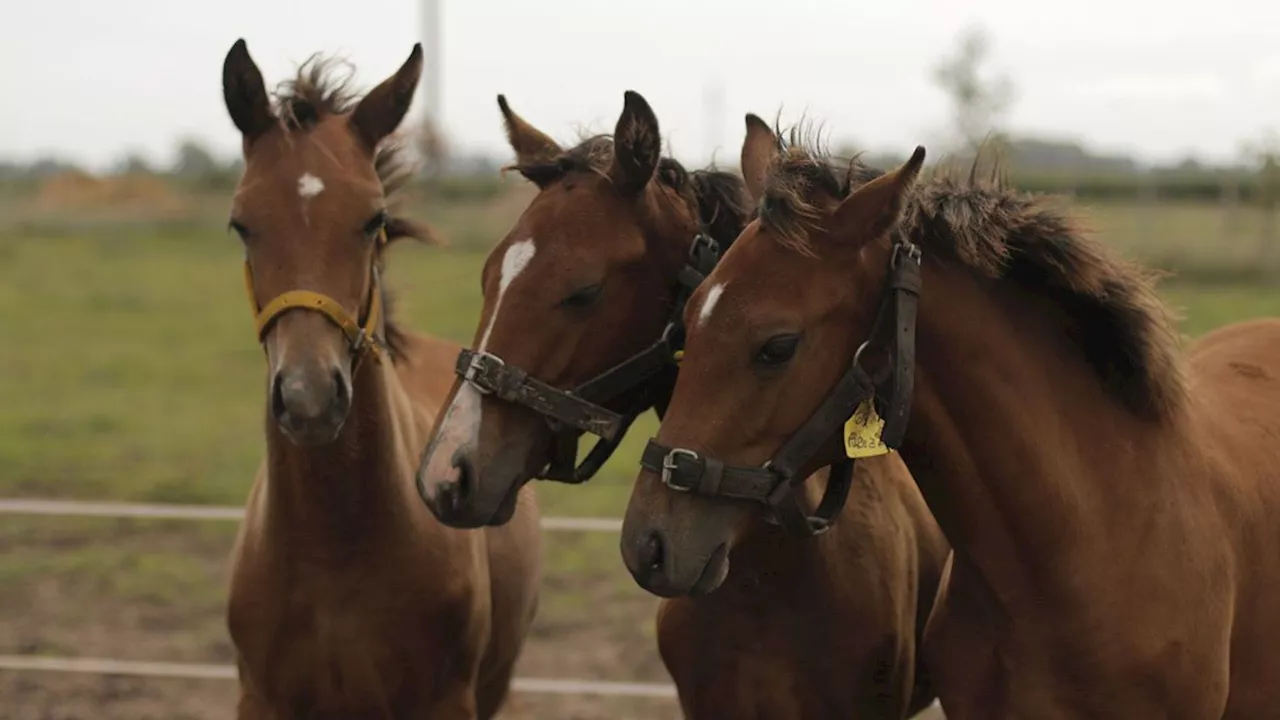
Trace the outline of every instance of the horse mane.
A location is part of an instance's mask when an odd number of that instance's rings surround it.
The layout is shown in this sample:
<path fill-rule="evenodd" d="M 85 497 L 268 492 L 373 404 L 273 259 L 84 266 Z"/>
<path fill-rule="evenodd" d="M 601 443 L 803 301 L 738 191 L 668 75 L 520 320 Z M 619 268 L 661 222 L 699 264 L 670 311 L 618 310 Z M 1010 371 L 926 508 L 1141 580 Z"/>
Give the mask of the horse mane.
<path fill-rule="evenodd" d="M 347 114 L 353 110 L 363 95 L 352 88 L 354 73 L 354 66 L 343 58 L 316 53 L 300 65 L 294 78 L 280 82 L 274 94 L 274 113 L 283 130 L 290 135 L 307 133 L 328 117 Z M 383 190 L 389 217 L 395 220 L 405 201 L 405 187 L 418 170 L 409 153 L 409 145 L 403 137 L 393 136 L 384 140 L 374 152 L 375 171 Z M 385 282 L 381 285 L 385 340 L 393 360 L 403 357 L 408 340 L 406 332 L 394 317 L 395 297 Z M 375 260 L 380 274 L 384 274 L 384 254 L 381 250 Z"/>
<path fill-rule="evenodd" d="M 672 157 L 662 157 L 656 171 L 656 179 L 682 196 L 696 210 L 702 227 L 718 244 L 723 252 L 736 239 L 751 217 L 753 207 L 743 179 L 734 174 L 711 167 L 690 171 Z M 614 147 L 612 135 L 602 134 L 590 136 L 552 158 L 510 165 L 503 170 L 515 170 L 532 182 L 542 187 L 576 173 L 590 173 L 606 177 L 613 161 Z"/>
<path fill-rule="evenodd" d="M 849 158 L 836 158 L 825 148 L 818 129 L 803 121 L 785 134 L 775 129 L 775 134 L 779 139 L 779 154 L 770 165 L 758 211 L 758 218 L 776 234 L 784 246 L 806 255 L 816 256 L 808 238 L 824 216 L 824 208 L 820 205 L 822 196 L 838 199 L 846 197 L 856 188 L 884 173 L 864 163 L 859 154 Z"/>
<path fill-rule="evenodd" d="M 1096 373 L 1107 392 L 1137 416 L 1152 419 L 1164 418 L 1185 400 L 1187 386 L 1179 354 L 1180 340 L 1171 315 L 1156 291 L 1156 274 L 1116 256 L 1100 242 L 1083 234 L 1066 214 L 1040 197 L 1018 191 L 1004 183 L 1001 163 L 994 161 L 990 177 L 979 177 L 980 152 L 967 172 L 955 166 L 936 169 L 917 183 L 905 208 L 899 231 L 921 246 L 928 254 L 959 265 L 984 279 L 1009 282 L 1027 294 L 1045 299 L 1054 309 L 1051 313 Z M 821 148 L 807 143 L 794 131 L 769 171 L 760 213 L 761 223 L 771 228 L 785 246 L 813 256 L 810 231 L 822 216 L 824 197 L 842 199 L 859 185 L 881 173 L 860 166 L 856 159 L 846 165 L 832 160 Z"/>

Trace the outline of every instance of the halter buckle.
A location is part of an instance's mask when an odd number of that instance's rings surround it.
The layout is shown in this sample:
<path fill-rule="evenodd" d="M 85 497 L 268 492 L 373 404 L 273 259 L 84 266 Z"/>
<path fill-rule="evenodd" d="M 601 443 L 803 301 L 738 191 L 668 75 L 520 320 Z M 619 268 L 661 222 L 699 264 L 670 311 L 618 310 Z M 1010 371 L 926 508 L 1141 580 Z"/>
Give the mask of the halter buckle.
<path fill-rule="evenodd" d="M 718 254 L 719 250 L 719 245 L 708 233 L 699 232 L 695 236 L 690 248 L 689 256 L 697 261 L 698 258 L 698 250 L 704 248 L 714 253 Z"/>
<path fill-rule="evenodd" d="M 680 456 L 686 457 L 696 462 L 700 458 L 696 452 L 682 448 L 673 448 L 665 454 L 662 461 L 661 480 L 664 486 L 675 491 L 682 492 L 692 492 L 692 487 L 679 485 L 672 482 L 672 474 L 677 469 L 676 458 Z"/>
<path fill-rule="evenodd" d="M 487 395 L 492 393 L 491 389 L 485 387 L 476 379 L 483 369 L 482 363 L 489 362 L 499 367 L 505 366 L 504 361 L 498 356 L 485 352 L 474 352 L 463 375 L 463 379 L 478 392 L 482 395 Z"/>
<path fill-rule="evenodd" d="M 891 270 L 896 270 L 899 266 L 904 256 L 918 264 L 922 261 L 922 250 L 920 246 L 915 243 L 903 240 L 895 243 L 894 250 L 890 265 Z"/>

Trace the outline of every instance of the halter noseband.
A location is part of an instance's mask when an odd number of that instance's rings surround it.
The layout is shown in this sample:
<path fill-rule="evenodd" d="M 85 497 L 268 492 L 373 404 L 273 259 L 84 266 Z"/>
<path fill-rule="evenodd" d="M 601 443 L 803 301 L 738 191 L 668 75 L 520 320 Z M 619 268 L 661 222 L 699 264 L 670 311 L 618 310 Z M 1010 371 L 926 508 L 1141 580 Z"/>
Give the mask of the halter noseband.
<path fill-rule="evenodd" d="M 824 495 L 811 516 L 802 509 L 795 489 L 807 478 L 799 472 L 863 402 L 873 401 L 884 422 L 880 438 L 886 447 L 897 449 L 905 433 L 913 393 L 916 314 L 921 285 L 920 248 L 902 237 L 894 242 L 885 290 L 868 339 L 858 349 L 849 368 L 814 413 L 762 467 L 734 466 L 685 448 L 668 448 L 651 439 L 643 452 L 640 465 L 659 474 L 663 485 L 675 491 L 760 502 L 772 509 L 772 519 L 794 536 L 819 535 L 829 529 L 844 505 L 851 486 L 855 461 L 846 457 L 831 465 Z M 877 338 L 886 321 L 892 323 L 888 362 L 880 378 L 869 375 L 859 363 L 864 350 Z"/>
<path fill-rule="evenodd" d="M 493 354 L 464 348 L 459 354 L 454 372 L 481 393 L 532 409 L 545 417 L 554 432 L 552 458 L 538 478 L 573 484 L 585 482 L 595 475 L 616 449 L 633 421 L 641 414 L 671 395 L 674 374 L 666 372 L 675 369 L 684 340 L 683 312 L 688 299 L 719 260 L 719 246 L 706 232 L 699 232 L 694 238 L 685 264 L 677 275 L 674 303 L 669 321 L 660 338 L 647 348 L 572 389 L 562 390 L 537 379 Z M 578 441 L 584 432 L 600 437 L 581 464 L 577 463 Z M 622 400 L 630 400 L 619 409 L 606 408 L 605 403 L 616 406 Z M 623 397 L 630 391 L 638 391 L 632 397 Z"/>
<path fill-rule="evenodd" d="M 354 370 L 366 354 L 371 354 L 376 362 L 381 363 L 384 349 L 377 335 L 383 312 L 380 282 L 376 261 L 370 265 L 370 294 L 367 311 L 363 323 L 348 313 L 341 303 L 325 294 L 309 290 L 289 290 L 275 297 L 260 309 L 257 303 L 251 269 L 247 258 L 244 263 L 244 274 L 247 293 L 254 316 L 256 331 L 259 342 L 263 342 L 270 327 L 285 312 L 296 309 L 320 313 L 341 330 L 346 338 L 351 352 L 355 359 Z M 378 248 L 384 247 L 388 241 L 385 228 L 379 232 L 377 240 Z"/>

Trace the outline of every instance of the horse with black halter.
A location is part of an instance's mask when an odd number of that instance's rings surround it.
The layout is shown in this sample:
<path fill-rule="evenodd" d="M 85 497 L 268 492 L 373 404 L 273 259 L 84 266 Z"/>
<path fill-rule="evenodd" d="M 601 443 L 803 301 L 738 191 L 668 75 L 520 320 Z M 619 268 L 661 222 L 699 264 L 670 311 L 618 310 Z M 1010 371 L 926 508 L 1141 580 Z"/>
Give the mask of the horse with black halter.
<path fill-rule="evenodd" d="M 1058 206 L 981 177 L 940 174 L 918 183 L 924 148 L 895 172 L 851 183 L 846 169 L 810 147 L 760 142 L 747 164 L 762 168 L 761 211 L 690 300 L 686 315 L 706 320 L 689 326 L 682 372 L 650 455 L 674 455 L 674 480 L 689 486 L 716 466 L 724 477 L 767 473 L 781 481 L 848 457 L 839 439 L 856 407 L 868 407 L 883 418 L 884 442 L 896 444 L 955 551 L 924 641 L 925 656 L 949 718 L 1248 718 L 1274 716 L 1280 700 L 1280 530 L 1280 381 L 1280 323 L 1271 318 L 1223 327 L 1184 350 L 1149 275 L 1080 232 Z M 632 569 L 653 565 L 653 537 L 662 539 L 661 572 L 681 578 L 700 577 L 703 591 L 727 575 L 721 548 L 734 546 L 747 513 L 741 505 L 670 491 L 658 481 L 662 468 L 650 460 L 640 473 L 624 524 L 624 555 Z"/>
<path fill-rule="evenodd" d="M 718 171 L 689 171 L 661 155 L 658 121 L 642 96 L 628 92 L 613 136 L 589 138 L 567 150 L 519 117 L 499 98 L 518 170 L 540 190 L 508 235 L 491 252 L 483 274 L 484 305 L 472 348 L 460 353 L 452 398 L 420 465 L 418 483 L 424 499 L 442 521 L 464 527 L 504 522 L 507 498 L 535 476 L 580 483 L 595 473 L 635 417 L 652 406 L 662 413 L 672 388 L 685 332 L 685 302 L 749 219 L 751 200 L 741 179 Z M 901 717 L 933 700 L 927 679 L 917 673 L 916 642 L 930 607 L 948 549 L 911 479 L 895 456 L 866 461 L 860 490 L 843 522 L 829 523 L 844 499 L 850 476 L 829 483 L 821 472 L 804 491 L 780 495 L 777 507 L 795 510 L 784 530 L 761 519 L 734 555 L 737 571 L 721 590 L 707 597 L 667 599 L 658 614 L 659 651 L 676 682 L 685 714 L 692 718 L 755 718 Z M 826 485 L 841 502 L 825 502 L 814 521 L 801 507 Z M 581 466 L 574 465 L 578 437 L 585 432 L 601 437 Z M 676 594 L 681 588 L 636 573 L 642 585 L 662 595 Z"/>

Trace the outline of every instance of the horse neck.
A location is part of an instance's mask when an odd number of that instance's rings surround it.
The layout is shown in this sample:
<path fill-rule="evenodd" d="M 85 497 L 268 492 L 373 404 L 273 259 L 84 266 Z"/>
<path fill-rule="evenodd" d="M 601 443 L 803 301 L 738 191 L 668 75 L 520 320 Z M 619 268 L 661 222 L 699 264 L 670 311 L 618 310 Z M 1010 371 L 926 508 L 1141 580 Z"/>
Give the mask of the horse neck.
<path fill-rule="evenodd" d="M 410 421 L 404 391 L 388 362 L 380 364 L 367 357 L 353 377 L 352 405 L 342 431 L 333 442 L 317 447 L 298 446 L 287 439 L 269 417 L 267 423 L 268 491 L 269 517 L 286 530 L 305 532 L 307 549 L 322 554 L 328 550 L 347 551 L 372 538 L 382 537 L 408 517 L 405 499 L 406 470 L 400 447 L 405 423 Z"/>
<path fill-rule="evenodd" d="M 1042 585 L 1073 571 L 1072 564 L 1056 561 L 1119 546 L 1125 533 L 1140 532 L 1142 524 L 1131 520 L 1159 496 L 1142 478 L 1151 475 L 1152 459 L 1167 453 L 1167 435 L 1177 424 L 1140 419 L 1106 392 L 1097 376 L 1059 326 L 1036 302 L 1009 285 L 979 280 L 962 270 L 931 262 L 926 267 L 917 326 L 916 385 L 909 428 L 900 452 L 956 553 L 973 562 L 991 584 L 1015 592 L 1028 590 L 1027 583 Z"/>

